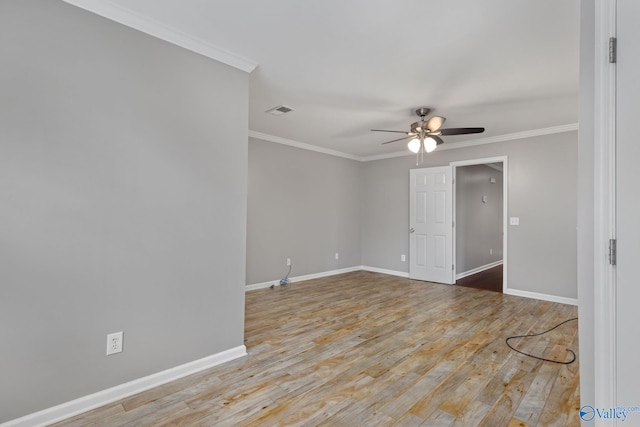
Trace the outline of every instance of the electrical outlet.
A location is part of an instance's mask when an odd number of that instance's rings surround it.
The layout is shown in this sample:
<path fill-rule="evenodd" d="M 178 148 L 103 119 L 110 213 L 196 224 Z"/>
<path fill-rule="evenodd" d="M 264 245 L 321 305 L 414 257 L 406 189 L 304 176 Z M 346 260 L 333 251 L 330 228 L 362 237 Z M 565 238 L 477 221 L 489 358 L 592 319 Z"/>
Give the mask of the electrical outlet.
<path fill-rule="evenodd" d="M 289 258 L 286 259 L 286 264 L 287 266 L 291 266 L 291 259 Z"/>
<path fill-rule="evenodd" d="M 339 254 L 337 251 L 335 254 L 335 260 L 338 260 L 339 258 Z"/>
<path fill-rule="evenodd" d="M 401 256 L 401 262 L 406 262 L 406 256 L 407 255 L 403 254 Z"/>
<path fill-rule="evenodd" d="M 122 352 L 123 350 L 123 332 L 112 333 L 107 335 L 107 350 L 106 355 L 109 355 Z"/>

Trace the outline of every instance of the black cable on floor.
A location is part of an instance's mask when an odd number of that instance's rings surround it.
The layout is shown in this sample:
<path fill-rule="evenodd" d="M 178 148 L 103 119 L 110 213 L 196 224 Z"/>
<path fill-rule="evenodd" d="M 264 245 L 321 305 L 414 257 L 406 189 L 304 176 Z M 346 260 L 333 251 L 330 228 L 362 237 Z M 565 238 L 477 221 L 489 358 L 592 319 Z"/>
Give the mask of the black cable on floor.
<path fill-rule="evenodd" d="M 506 339 L 506 343 L 509 348 L 521 354 L 540 360 L 554 363 L 563 364 L 567 365 L 572 363 L 576 360 L 576 356 L 575 352 L 570 349 L 566 349 L 567 352 L 571 353 L 573 359 L 569 361 L 559 361 L 545 358 L 525 353 L 517 349 L 510 345 L 509 340 L 513 339 L 530 337 L 539 336 L 547 333 L 555 329 L 564 324 L 569 322 L 578 320 L 578 318 L 572 318 L 562 322 L 555 326 L 543 332 L 535 334 L 524 335 L 520 336 L 511 336 Z"/>

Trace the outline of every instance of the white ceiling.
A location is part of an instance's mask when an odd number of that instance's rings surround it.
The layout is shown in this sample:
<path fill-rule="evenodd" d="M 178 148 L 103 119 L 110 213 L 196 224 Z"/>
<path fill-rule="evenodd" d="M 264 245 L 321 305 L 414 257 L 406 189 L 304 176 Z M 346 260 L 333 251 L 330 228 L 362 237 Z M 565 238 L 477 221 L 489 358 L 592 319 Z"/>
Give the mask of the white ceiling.
<path fill-rule="evenodd" d="M 578 118 L 579 0 L 270 0 L 66 0 L 72 3 L 151 33 L 185 46 L 190 44 L 204 46 L 203 52 L 232 65 L 251 71 L 249 133 L 273 140 L 300 142 L 362 158 L 406 151 L 405 143 L 380 144 L 396 135 L 370 132 L 372 128 L 407 130 L 416 117 L 413 111 L 422 106 L 433 108 L 433 113 L 448 118 L 443 127 L 486 127 L 485 134 L 445 137 L 445 144 L 577 124 Z M 293 107 L 295 111 L 279 117 L 266 114 L 266 110 L 281 104 Z"/>

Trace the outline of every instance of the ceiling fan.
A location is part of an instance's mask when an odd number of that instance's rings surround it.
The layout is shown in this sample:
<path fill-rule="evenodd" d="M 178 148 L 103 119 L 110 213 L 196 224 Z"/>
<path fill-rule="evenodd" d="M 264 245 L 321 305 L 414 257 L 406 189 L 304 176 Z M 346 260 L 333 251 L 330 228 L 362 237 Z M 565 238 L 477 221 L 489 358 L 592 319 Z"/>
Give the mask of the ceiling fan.
<path fill-rule="evenodd" d="M 438 116 L 434 116 L 425 121 L 425 117 L 429 115 L 431 109 L 423 107 L 415 111 L 420 118 L 420 120 L 411 124 L 410 131 L 401 131 L 391 130 L 373 129 L 370 131 L 381 132 L 402 133 L 407 135 L 401 138 L 381 143 L 384 144 L 410 139 L 408 149 L 414 153 L 426 152 L 429 153 L 436 149 L 436 147 L 444 142 L 441 136 L 481 133 L 486 129 L 482 127 L 449 128 L 441 129 L 441 127 L 447 118 Z"/>

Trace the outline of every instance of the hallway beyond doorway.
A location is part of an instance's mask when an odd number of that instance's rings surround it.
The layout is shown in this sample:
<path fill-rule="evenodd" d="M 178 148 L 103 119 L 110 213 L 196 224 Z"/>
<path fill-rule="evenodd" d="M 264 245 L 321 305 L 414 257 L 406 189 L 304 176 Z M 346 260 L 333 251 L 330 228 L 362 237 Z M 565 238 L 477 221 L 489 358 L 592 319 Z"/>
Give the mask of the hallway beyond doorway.
<path fill-rule="evenodd" d="M 456 281 L 455 285 L 498 292 L 502 293 L 503 289 L 503 265 L 499 265 L 489 269 L 460 279 Z"/>

